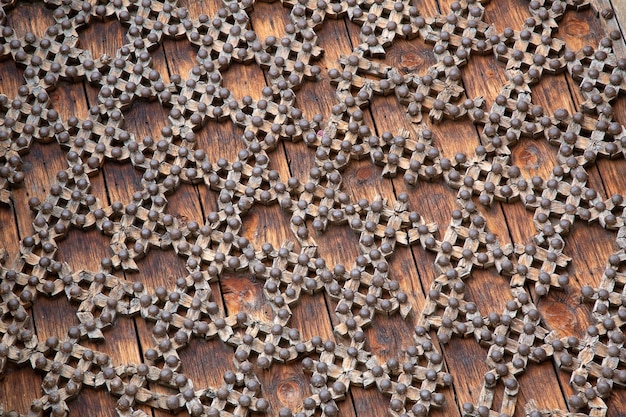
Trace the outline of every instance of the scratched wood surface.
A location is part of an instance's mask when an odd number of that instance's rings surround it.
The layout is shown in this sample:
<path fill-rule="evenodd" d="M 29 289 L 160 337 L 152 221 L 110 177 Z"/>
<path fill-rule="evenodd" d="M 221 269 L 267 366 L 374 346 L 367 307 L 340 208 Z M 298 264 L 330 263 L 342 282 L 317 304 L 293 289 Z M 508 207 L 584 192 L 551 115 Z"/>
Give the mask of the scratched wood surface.
<path fill-rule="evenodd" d="M 537 303 L 548 327 L 564 334 L 583 334 L 590 322 L 590 308 L 580 302 L 580 289 L 592 279 L 598 280 L 614 247 L 614 235 L 598 227 L 575 225 L 567 241 L 567 254 L 574 259 L 570 268 L 571 286 L 562 291 L 552 291 Z M 456 192 L 441 183 L 421 183 L 416 187 L 409 186 L 400 178 L 382 178 L 382 170 L 367 161 L 352 162 L 344 176 L 344 187 L 354 199 L 380 196 L 392 200 L 407 192 L 410 207 L 417 208 L 440 228 L 442 234 L 456 206 Z M 44 198 L 56 172 L 65 168 L 65 155 L 56 143 L 35 144 L 25 158 L 28 173 L 23 187 L 14 190 L 12 206 L 0 205 L 0 241 L 8 253 L 19 253 L 19 240 L 30 232 L 32 219 L 27 200 L 34 196 Z M 337 101 L 327 71 L 338 66 L 339 56 L 349 54 L 358 41 L 358 28 L 346 20 L 328 20 L 318 35 L 325 54 L 317 64 L 322 68 L 321 82 L 304 84 L 297 94 L 296 104 L 309 118 L 318 113 L 327 116 Z M 486 369 L 485 349 L 470 339 L 458 339 L 441 346 L 447 370 L 455 380 L 455 390 L 445 390 L 445 406 L 431 414 L 445 416 L 461 415 L 463 403 L 476 401 Z M 570 391 L 568 378 L 549 362 L 530 367 L 520 380 L 521 390 L 516 415 L 524 415 L 524 403 L 532 398 L 541 409 L 566 409 Z M 402 289 L 410 296 L 414 313 L 424 306 L 425 291 L 434 279 L 434 255 L 417 246 L 397 248 L 390 264 L 391 272 L 398 276 Z M 275 365 L 259 374 L 273 416 L 284 406 L 297 410 L 310 392 L 309 381 L 299 365 Z M 110 355 L 115 363 L 138 363 L 152 343 L 153 325 L 138 319 L 120 319 L 102 342 L 92 346 Z M 200 385 L 217 385 L 232 360 L 234 350 L 218 340 L 193 342 L 180 353 L 188 374 Z M 244 311 L 259 319 L 268 314 L 262 296 L 263 284 L 245 275 L 225 275 L 213 289 L 220 307 L 226 311 Z M 384 359 L 397 357 L 403 347 L 411 343 L 416 314 L 404 319 L 377 316 L 367 330 L 368 350 Z M 333 337 L 336 303 L 324 294 L 303 295 L 291 322 L 307 340 L 316 334 L 327 340 Z M 244 218 L 244 235 L 257 246 L 267 241 L 278 247 L 291 236 L 289 217 L 276 206 L 255 208 Z M 483 214 L 501 242 L 528 242 L 533 235 L 532 213 L 519 204 L 496 204 Z M 0 401 L 6 409 L 26 413 L 33 398 L 41 396 L 41 374 L 12 366 L 1 376 Z M 142 176 L 129 164 L 106 164 L 101 174 L 92 178 L 92 193 L 103 201 L 130 202 Z M 60 244 L 60 258 L 77 269 L 97 270 L 101 259 L 109 254 L 106 238 L 95 232 L 73 232 Z M 40 340 L 66 332 L 76 321 L 76 307 L 62 297 L 39 298 L 32 309 L 33 326 Z M 469 97 L 482 96 L 490 107 L 504 82 L 504 68 L 491 57 L 474 57 L 463 70 L 463 83 Z M 126 275 L 128 279 L 140 281 L 151 289 L 170 288 L 175 278 L 186 274 L 184 262 L 171 251 L 152 251 L 139 265 L 140 272 Z M 432 124 L 431 129 L 443 156 L 452 157 L 458 152 L 472 153 L 482 139 L 470 119 L 461 122 Z M 546 78 L 533 90 L 533 101 L 553 113 L 558 107 L 575 111 L 581 102 L 572 79 L 564 74 Z M 168 202 L 169 211 L 185 221 L 200 220 L 216 208 L 215 195 L 199 186 L 183 184 Z M 526 140 L 514 147 L 513 159 L 525 174 L 547 177 L 556 162 L 556 150 L 544 140 Z M 198 140 L 214 160 L 236 156 L 242 131 L 228 122 L 210 122 L 197 133 Z M 337 227 L 316 238 L 321 256 L 330 264 L 349 264 L 360 253 L 357 238 L 349 228 Z M 306 178 L 315 161 L 311 150 L 301 143 L 286 142 L 271 153 L 272 167 L 284 177 Z M 605 33 L 591 10 L 566 16 L 557 35 L 575 50 L 586 44 L 595 45 Z M 184 77 L 195 64 L 194 51 L 186 42 L 169 40 L 153 53 L 153 66 L 167 79 L 178 73 Z M 492 270 L 475 271 L 468 298 L 498 312 L 509 299 L 508 284 Z M 86 115 L 98 92 L 86 83 L 66 84 L 55 90 L 51 97 L 62 118 Z M 364 117 L 379 132 L 415 129 L 394 97 L 377 97 Z M 138 101 L 126 116 L 126 127 L 140 137 L 158 135 L 167 122 L 167 112 L 159 104 Z M 125 42 L 124 27 L 115 21 L 93 24 L 81 34 L 81 44 L 88 45 L 93 55 L 112 54 Z M 398 68 L 425 69 L 434 62 L 432 47 L 423 42 L 398 40 L 383 61 Z M 237 98 L 249 95 L 258 99 L 269 75 L 255 65 L 234 65 L 227 71 L 224 82 Z M 379 416 L 388 414 L 386 402 L 378 391 L 352 387 L 346 399 L 339 403 L 341 416 Z M 590 182 L 607 196 L 626 193 L 626 161 L 600 161 L 590 172 Z M 51 12 L 40 4 L 20 3 L 7 17 L 16 32 L 41 34 L 52 22 Z M 282 34 L 289 16 L 279 3 L 258 2 L 251 13 L 252 26 L 261 38 Z M 70 404 L 70 416 L 114 416 L 116 399 L 103 391 L 85 389 Z M 489 2 L 485 20 L 501 30 L 506 26 L 519 27 L 528 14 L 528 2 L 519 0 Z M 0 62 L 0 92 L 13 98 L 22 82 L 20 70 L 11 60 Z M 217 12 L 215 1 L 179 1 L 195 16 Z M 448 11 L 451 0 L 428 0 L 418 3 L 423 15 Z M 616 389 L 609 402 L 609 416 L 623 416 L 626 393 Z M 612 4 L 625 27 L 626 3 L 616 0 Z M 154 416 L 166 416 L 167 412 L 155 411 Z"/>

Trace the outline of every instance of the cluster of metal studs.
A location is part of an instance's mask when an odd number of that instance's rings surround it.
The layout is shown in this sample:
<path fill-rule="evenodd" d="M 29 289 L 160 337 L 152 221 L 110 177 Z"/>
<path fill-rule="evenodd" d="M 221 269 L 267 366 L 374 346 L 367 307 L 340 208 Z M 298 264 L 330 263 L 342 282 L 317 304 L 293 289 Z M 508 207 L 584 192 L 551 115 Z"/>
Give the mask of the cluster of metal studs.
<path fill-rule="evenodd" d="M 598 158 L 623 158 L 626 142 L 623 126 L 613 120 L 612 104 L 626 85 L 626 49 L 608 0 L 530 0 L 524 27 L 498 32 L 482 20 L 484 7 L 479 0 L 462 0 L 441 16 L 425 17 L 408 0 L 283 0 L 291 19 L 282 38 L 259 39 L 249 24 L 254 0 L 226 0 L 216 16 L 193 18 L 173 1 L 117 0 L 107 3 L 73 0 L 48 0 L 56 22 L 41 38 L 31 34 L 19 38 L 10 26 L 0 26 L 0 58 L 9 58 L 23 68 L 24 82 L 15 98 L 0 94 L 0 201 L 9 205 L 13 189 L 23 181 L 22 158 L 33 142 L 58 142 L 66 152 L 68 168 L 58 173 L 45 201 L 31 200 L 34 233 L 22 240 L 19 255 L 1 251 L 0 370 L 9 363 L 26 364 L 44 374 L 41 397 L 32 402 L 30 415 L 64 415 L 83 386 L 102 388 L 117 398 L 117 411 L 120 416 L 142 415 L 139 405 L 166 410 L 186 409 L 193 416 L 235 415 L 266 412 L 287 416 L 338 415 L 338 403 L 354 385 L 379 390 L 388 396 L 392 416 L 423 416 L 443 402 L 442 388 L 452 383 L 430 331 L 444 344 L 456 337 L 473 337 L 488 349 L 483 387 L 477 402 L 461 408 L 466 416 L 513 416 L 519 388 L 517 378 L 533 362 L 552 361 L 571 376 L 570 411 L 526 409 L 528 416 L 606 415 L 609 392 L 626 384 L 626 352 L 622 328 L 626 320 L 626 234 L 623 197 L 617 194 L 605 201 L 587 183 L 587 169 Z M 595 223 L 617 232 L 617 251 L 609 257 L 600 288 L 584 287 L 582 297 L 594 303 L 592 325 L 584 338 L 559 338 L 545 326 L 528 290 L 531 285 L 539 297 L 567 283 L 564 237 L 574 222 Z M 410 314 L 409 294 L 403 293 L 387 265 L 396 245 L 420 245 L 436 254 L 434 280 L 414 334 L 414 345 L 404 347 L 403 356 L 383 362 L 365 349 L 364 329 L 376 314 Z M 437 226 L 407 207 L 407 195 L 399 194 L 395 203 L 380 199 L 352 201 L 342 189 L 342 171 L 353 158 L 369 158 L 390 176 L 401 174 L 408 184 L 441 180 L 457 191 L 458 210 L 454 211 L 444 236 L 436 237 Z M 305 78 L 316 80 L 321 70 L 313 64 L 323 51 L 317 36 L 327 18 L 345 17 L 360 26 L 359 44 L 329 72 L 338 100 L 327 120 L 307 120 L 294 104 L 295 90 Z M 144 352 L 145 363 L 121 365 L 102 353 L 85 348 L 80 342 L 104 338 L 119 316 L 136 316 L 154 322 L 154 346 Z M 225 313 L 215 304 L 209 284 L 231 271 L 245 271 L 264 282 L 264 296 L 272 309 L 272 320 L 265 322 L 240 312 Z M 194 338 L 218 338 L 234 348 L 234 364 L 220 386 L 198 388 L 186 374 L 178 354 Z M 310 375 L 311 393 L 300 410 L 270 410 L 254 370 L 299 360 Z M 519 201 L 535 213 L 536 237 L 526 244 L 502 245 L 488 229 L 479 204 L 490 206 L 495 201 Z M 324 292 L 337 300 L 335 340 L 305 339 L 290 324 L 291 310 L 302 292 Z M 291 218 L 293 237 L 303 249 L 296 252 L 292 243 L 255 247 L 240 233 L 244 214 L 258 205 L 278 204 Z M 76 271 L 57 259 L 57 242 L 71 230 L 95 229 L 110 238 L 111 257 L 102 260 L 100 271 Z M 78 305 L 80 325 L 57 337 L 40 341 L 28 325 L 31 307 L 37 298 L 63 294 Z M 505 64 L 507 81 L 489 110 L 480 98 L 465 99 L 460 75 L 472 54 L 489 54 Z M 136 260 L 155 248 L 174 251 L 186 261 L 188 275 L 150 293 L 141 283 L 123 280 L 122 271 L 137 269 Z M 144 176 L 132 202 L 107 204 L 90 194 L 90 178 L 111 161 L 129 161 Z M 530 87 L 546 75 L 566 71 L 579 83 L 584 102 L 576 115 L 561 109 L 550 115 L 533 103 Z M 471 155 L 441 156 L 431 131 L 421 122 L 424 115 L 434 121 L 468 118 L 479 127 L 483 144 Z M 560 17 L 584 7 L 595 7 L 608 35 L 596 46 L 573 52 L 555 36 Z M 503 312 L 482 312 L 464 296 L 473 268 L 493 268 L 510 280 L 511 298 Z M 245 146 L 234 160 L 211 160 L 196 144 L 194 132 L 208 121 L 223 118 L 242 128 Z M 182 183 L 200 184 L 218 193 L 218 208 L 201 223 L 183 223 L 168 212 L 167 198 Z M 424 74 L 406 73 L 372 60 L 399 38 L 420 38 L 432 45 L 436 63 Z M 60 80 L 85 80 L 99 89 L 98 100 L 86 119 L 62 119 L 52 106 L 48 94 Z M 168 84 L 151 65 L 151 51 L 166 38 L 185 38 L 197 49 L 197 66 L 184 78 L 174 76 Z M 525 178 L 509 157 L 513 145 L 527 138 L 544 138 L 560 150 L 550 178 Z M 118 19 L 126 28 L 127 43 L 112 57 L 95 57 L 78 43 L 78 29 L 97 19 Z M 318 254 L 314 234 L 343 223 L 358 235 L 362 254 L 350 265 L 329 265 Z M 376 95 L 396 95 L 416 129 L 376 135 L 363 121 L 363 111 Z M 314 150 L 316 162 L 307 179 L 283 178 L 268 168 L 271 152 L 282 140 L 302 141 Z M 137 138 L 124 128 L 124 114 L 138 98 L 156 100 L 169 109 L 169 124 L 157 138 Z M 260 100 L 236 99 L 223 84 L 221 73 L 233 62 L 258 65 L 267 71 L 269 82 Z M 161 394 L 149 388 L 160 385 L 175 389 L 176 395 Z M 0 25 L 14 4 L 1 3 Z M 495 391 L 504 392 L 500 408 L 493 409 Z"/>

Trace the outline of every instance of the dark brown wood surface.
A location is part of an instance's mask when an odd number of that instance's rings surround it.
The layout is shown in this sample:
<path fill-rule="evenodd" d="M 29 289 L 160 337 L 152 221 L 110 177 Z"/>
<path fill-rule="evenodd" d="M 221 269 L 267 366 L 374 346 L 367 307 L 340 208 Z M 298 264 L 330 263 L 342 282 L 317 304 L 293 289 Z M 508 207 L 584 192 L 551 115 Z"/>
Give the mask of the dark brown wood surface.
<path fill-rule="evenodd" d="M 580 291 L 583 285 L 597 285 L 609 255 L 615 251 L 615 234 L 597 226 L 575 225 L 567 240 L 566 254 L 574 260 L 569 270 L 571 285 L 536 301 L 547 327 L 562 335 L 583 334 L 590 322 L 590 304 L 581 304 Z M 432 265 L 436 256 L 418 246 L 397 248 L 390 264 L 390 275 L 396 276 L 403 291 L 410 295 L 413 313 L 406 318 L 377 316 L 367 330 L 368 349 L 382 360 L 402 356 L 402 349 L 413 342 L 413 332 L 428 289 L 435 276 Z M 354 199 L 380 196 L 394 202 L 402 192 L 408 193 L 409 205 L 437 224 L 442 236 L 456 206 L 456 192 L 441 182 L 410 187 L 400 178 L 382 178 L 382 169 L 365 160 L 351 163 L 344 175 L 343 187 Z M 0 205 L 0 250 L 12 257 L 19 253 L 19 240 L 31 232 L 32 214 L 27 204 L 30 197 L 44 198 L 56 172 L 66 167 L 65 154 L 56 143 L 34 144 L 24 159 L 26 175 L 24 186 L 13 190 L 12 206 Z M 321 82 L 306 82 L 297 93 L 296 104 L 309 119 L 319 112 L 326 119 L 337 100 L 327 71 L 338 66 L 339 57 L 350 53 L 358 39 L 358 27 L 346 20 L 327 20 L 319 33 L 324 55 L 316 64 L 322 68 Z M 457 339 L 441 346 L 447 370 L 455 379 L 454 389 L 444 389 L 446 404 L 432 415 L 459 416 L 464 402 L 475 402 L 481 389 L 487 350 L 470 339 Z M 515 416 L 523 416 L 525 403 L 531 399 L 542 409 L 567 409 L 566 400 L 571 393 L 568 378 L 549 362 L 530 366 L 520 380 L 521 389 Z M 187 373 L 200 386 L 219 386 L 221 375 L 232 366 L 233 349 L 218 340 L 195 340 L 180 353 Z M 296 411 L 310 393 L 309 380 L 299 365 L 275 365 L 258 375 L 274 416 L 285 405 Z M 153 343 L 151 322 L 125 318 L 93 348 L 109 354 L 115 363 L 138 363 Z M 267 313 L 262 296 L 263 284 L 244 274 L 224 276 L 212 289 L 216 302 L 227 312 L 243 311 L 262 319 Z M 324 340 L 333 338 L 336 303 L 323 293 L 304 295 L 293 311 L 291 326 L 300 330 L 304 340 L 319 334 Z M 498 203 L 483 211 L 490 230 L 495 232 L 502 243 L 526 244 L 535 233 L 531 213 L 521 203 Z M 277 248 L 292 237 L 288 215 L 277 206 L 255 208 L 244 217 L 243 234 L 257 246 L 268 241 Z M 141 174 L 129 164 L 106 163 L 100 174 L 91 178 L 92 193 L 105 202 L 129 202 L 141 183 Z M 8 367 L 0 378 L 0 403 L 5 409 L 26 413 L 32 400 L 41 395 L 41 375 L 27 368 Z M 175 278 L 186 275 L 184 261 L 172 251 L 152 250 L 138 265 L 139 273 L 126 273 L 126 279 L 143 282 L 148 289 L 172 288 Z M 463 84 L 469 97 L 483 96 L 489 109 L 504 82 L 504 65 L 490 56 L 475 56 L 463 70 Z M 96 231 L 86 233 L 74 231 L 60 244 L 59 257 L 75 269 L 97 270 L 101 259 L 109 255 L 108 240 Z M 76 307 L 62 295 L 54 298 L 39 297 L 32 309 L 33 326 L 40 340 L 65 333 L 76 321 Z M 168 200 L 168 211 L 183 221 L 201 221 L 216 208 L 216 193 L 202 186 L 182 185 Z M 546 76 L 533 90 L 533 102 L 552 113 L 560 107 L 574 113 L 582 101 L 576 93 L 576 83 L 567 75 Z M 478 130 L 468 118 L 461 122 L 431 124 L 436 146 L 446 158 L 460 152 L 472 153 L 481 140 Z M 525 175 L 547 177 L 556 162 L 556 149 L 543 139 L 523 140 L 513 148 L 512 158 Z M 502 311 L 510 297 L 508 283 L 493 270 L 474 271 L 467 298 L 488 310 Z M 358 236 L 346 227 L 336 227 L 314 237 L 321 255 L 329 265 L 350 265 L 359 253 Z M 228 122 L 210 122 L 197 133 L 199 144 L 215 160 L 221 157 L 233 160 L 241 146 L 241 130 Z M 314 163 L 314 151 L 303 143 L 284 142 L 271 153 L 271 167 L 283 176 L 305 179 Z M 194 51 L 187 42 L 168 40 L 152 54 L 153 65 L 167 80 L 177 73 L 184 78 L 195 64 Z M 604 34 L 592 10 L 566 16 L 557 35 L 575 51 L 586 44 L 595 45 Z M 366 123 L 379 133 L 404 129 L 412 133 L 414 128 L 395 97 L 376 97 L 366 114 Z M 64 120 L 73 115 L 84 118 L 98 93 L 86 83 L 66 83 L 52 92 L 52 102 Z M 126 128 L 138 137 L 159 135 L 169 113 L 156 102 L 137 101 L 126 115 Z M 96 56 L 105 53 L 112 55 L 125 41 L 125 28 L 115 21 L 95 23 L 81 34 L 80 42 Z M 418 39 L 397 41 L 382 61 L 397 68 L 408 67 L 426 70 L 434 61 L 431 46 Z M 269 75 L 256 65 L 234 65 L 226 72 L 224 83 L 236 97 L 259 97 Z M 386 416 L 388 402 L 377 390 L 353 387 L 340 405 L 341 416 Z M 626 194 L 626 162 L 602 160 L 590 172 L 590 183 L 607 197 L 615 193 Z M 9 13 L 8 22 L 19 33 L 42 33 L 52 21 L 51 12 L 41 4 L 20 3 Z M 288 12 L 279 3 L 258 2 L 251 13 L 253 28 L 261 38 L 283 34 Z M 114 416 L 116 398 L 103 391 L 85 389 L 69 404 L 71 416 Z M 519 27 L 528 14 L 528 1 L 493 1 L 487 5 L 486 21 L 501 31 L 505 26 Z M 0 63 L 0 93 L 13 97 L 22 83 L 20 69 L 9 59 Z M 216 13 L 215 1 L 180 1 L 193 15 Z M 426 15 L 448 11 L 451 0 L 424 0 L 419 9 Z M 626 393 L 617 389 L 609 402 L 608 416 L 623 416 Z M 613 8 L 626 26 L 626 2 L 613 0 Z M 166 412 L 154 412 L 154 416 L 166 416 Z"/>

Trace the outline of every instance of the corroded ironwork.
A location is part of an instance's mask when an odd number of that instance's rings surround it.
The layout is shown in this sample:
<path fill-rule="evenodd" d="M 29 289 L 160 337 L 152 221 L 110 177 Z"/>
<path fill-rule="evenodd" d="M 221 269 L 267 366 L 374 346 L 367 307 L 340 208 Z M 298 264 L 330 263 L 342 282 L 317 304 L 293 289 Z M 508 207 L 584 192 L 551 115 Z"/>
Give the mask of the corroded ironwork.
<path fill-rule="evenodd" d="M 453 383 L 431 334 L 435 331 L 439 343 L 454 343 L 454 337 L 472 337 L 486 347 L 487 372 L 477 403 L 462 406 L 466 416 L 514 415 L 519 387 L 517 377 L 533 362 L 552 361 L 571 376 L 571 411 L 527 409 L 529 416 L 605 415 L 611 390 L 626 383 L 626 355 L 622 327 L 626 319 L 624 199 L 618 194 L 605 201 L 587 183 L 587 170 L 597 158 L 624 157 L 625 128 L 613 119 L 612 104 L 625 87 L 626 49 L 608 1 L 530 1 L 525 26 L 500 33 L 483 21 L 484 4 L 471 0 L 453 3 L 449 13 L 427 18 L 407 0 L 283 1 L 291 16 L 282 38 L 260 39 L 250 27 L 253 0 L 225 1 L 216 16 L 192 18 L 172 1 L 116 0 L 110 3 L 50 0 L 55 22 L 41 38 L 29 33 L 20 38 L 10 26 L 0 26 L 0 58 L 11 59 L 23 68 L 24 82 L 15 98 L 0 94 L 0 202 L 10 203 L 12 190 L 24 181 L 21 158 L 34 142 L 57 141 L 66 152 L 67 169 L 58 173 L 44 201 L 32 198 L 33 234 L 22 239 L 19 254 L 1 253 L 0 370 L 9 363 L 26 364 L 43 373 L 43 395 L 32 403 L 31 415 L 63 415 L 84 386 L 103 388 L 116 397 L 119 416 L 142 415 L 139 405 L 166 410 L 186 409 L 191 415 L 246 415 L 270 410 L 255 370 L 300 360 L 310 376 L 311 392 L 296 416 L 338 415 L 337 404 L 353 386 L 371 387 L 388 395 L 390 414 L 423 416 L 443 402 L 443 388 Z M 599 288 L 584 287 L 581 295 L 593 304 L 593 323 L 584 338 L 558 337 L 544 325 L 528 288 L 539 297 L 568 283 L 564 236 L 574 222 L 595 222 L 617 233 L 617 252 L 610 257 Z M 436 254 L 436 273 L 411 344 L 402 357 L 384 362 L 366 349 L 364 329 L 376 314 L 409 314 L 411 294 L 404 293 L 387 265 L 396 245 L 420 245 Z M 342 188 L 342 171 L 354 159 L 369 158 L 390 176 L 402 175 L 408 184 L 441 180 L 457 191 L 458 205 L 443 236 L 436 236 L 437 226 L 409 208 L 406 195 L 400 193 L 394 203 L 382 199 L 351 201 Z M 330 118 L 307 120 L 293 102 L 304 78 L 315 80 L 321 72 L 314 62 L 324 53 L 317 37 L 326 19 L 345 16 L 360 27 L 359 44 L 328 73 L 338 96 Z M 136 316 L 154 323 L 154 345 L 144 352 L 145 363 L 119 365 L 106 355 L 83 346 L 82 341 L 104 338 L 119 316 Z M 218 338 L 234 348 L 234 364 L 220 387 L 195 387 L 178 355 L 193 338 Z M 265 282 L 263 295 L 273 311 L 271 321 L 262 321 L 240 312 L 224 312 L 214 300 L 210 284 L 232 271 L 246 271 Z M 337 301 L 335 340 L 302 339 L 297 329 L 290 327 L 291 309 L 303 292 L 325 292 Z M 536 235 L 528 245 L 501 244 L 487 228 L 480 206 L 494 203 L 520 201 L 533 212 Z M 277 204 L 291 216 L 291 231 L 303 250 L 295 251 L 293 243 L 256 247 L 241 234 L 242 216 L 254 206 Z M 111 257 L 102 259 L 100 271 L 73 270 L 57 258 L 57 242 L 72 229 L 94 229 L 110 238 Z M 40 341 L 29 325 L 30 308 L 37 298 L 63 294 L 80 305 L 77 316 L 81 323 L 66 334 Z M 155 248 L 174 251 L 186 261 L 188 275 L 151 294 L 141 283 L 124 280 L 122 272 L 137 269 L 136 261 Z M 481 98 L 466 98 L 460 73 L 473 54 L 490 54 L 506 64 L 506 82 L 489 110 Z M 142 175 L 142 187 L 128 204 L 103 202 L 90 193 L 90 180 L 108 161 L 130 161 Z M 530 87 L 545 75 L 566 71 L 578 82 L 584 101 L 575 115 L 561 109 L 551 114 L 533 103 Z M 483 144 L 471 155 L 441 156 L 422 117 L 437 121 L 469 118 L 479 127 Z M 555 35 L 560 17 L 582 7 L 595 7 L 608 31 L 597 47 L 571 51 Z M 493 268 L 510 280 L 511 298 L 503 312 L 482 311 L 464 296 L 473 268 Z M 218 193 L 218 210 L 207 215 L 204 224 L 184 222 L 168 213 L 167 198 L 182 183 L 200 184 Z M 196 144 L 194 131 L 208 121 L 224 119 L 242 128 L 244 146 L 235 160 L 212 160 Z M 165 38 L 183 38 L 197 49 L 197 65 L 186 77 L 166 82 L 151 64 L 151 51 Z M 436 61 L 425 74 L 405 73 L 375 61 L 398 38 L 419 38 L 432 45 Z M 526 138 L 543 138 L 560 149 L 550 178 L 525 178 L 510 159 L 511 148 Z M 100 90 L 87 118 L 62 120 L 47 95 L 61 81 L 86 81 Z M 78 30 L 96 19 L 117 19 L 126 26 L 127 43 L 112 56 L 95 57 L 78 43 Z M 336 225 L 346 225 L 358 235 L 362 254 L 350 265 L 329 265 L 318 255 L 313 228 L 319 234 Z M 302 141 L 314 151 L 316 164 L 305 181 L 283 177 L 269 169 L 270 152 L 283 140 Z M 416 129 L 376 135 L 364 121 L 364 111 L 376 95 L 395 95 Z M 138 99 L 156 100 L 169 109 L 169 123 L 156 138 L 138 138 L 124 128 L 124 113 Z M 259 100 L 235 97 L 223 84 L 221 72 L 234 62 L 258 65 L 267 71 L 269 83 Z M 151 389 L 158 384 L 175 390 L 170 396 Z M 500 409 L 493 409 L 496 390 L 503 391 Z M 0 18 L 14 5 L 3 3 Z M 272 410 L 285 417 L 290 410 Z"/>

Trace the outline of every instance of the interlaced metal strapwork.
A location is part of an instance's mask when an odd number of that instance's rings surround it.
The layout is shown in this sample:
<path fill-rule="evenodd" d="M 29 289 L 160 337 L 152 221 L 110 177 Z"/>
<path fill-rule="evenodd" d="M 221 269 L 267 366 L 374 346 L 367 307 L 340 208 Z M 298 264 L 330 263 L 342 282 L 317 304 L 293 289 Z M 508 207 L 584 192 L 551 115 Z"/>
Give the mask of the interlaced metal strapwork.
<path fill-rule="evenodd" d="M 526 410 L 530 416 L 606 415 L 606 397 L 626 384 L 626 353 L 622 328 L 626 319 L 624 198 L 618 194 L 605 201 L 587 183 L 587 171 L 597 158 L 624 158 L 625 128 L 613 119 L 612 104 L 625 87 L 626 49 L 609 2 L 530 0 L 524 27 L 498 32 L 483 20 L 484 4 L 473 0 L 456 2 L 447 13 L 429 17 L 407 0 L 283 1 L 291 16 L 282 38 L 260 39 L 249 24 L 255 1 L 225 1 L 215 16 L 190 17 L 187 10 L 170 1 L 140 0 L 91 1 L 49 0 L 56 23 L 42 35 L 17 36 L 4 17 L 15 4 L 3 4 L 0 13 L 0 58 L 12 60 L 23 69 L 24 83 L 13 98 L 0 93 L 0 202 L 10 204 L 13 190 L 23 182 L 22 158 L 34 142 L 58 142 L 66 153 L 67 169 L 58 173 L 45 200 L 31 199 L 33 233 L 21 241 L 19 254 L 1 251 L 0 370 L 9 363 L 27 365 L 44 374 L 41 396 L 32 403 L 30 415 L 64 415 L 84 386 L 101 388 L 116 397 L 119 416 L 143 415 L 139 405 L 166 410 L 186 409 L 192 416 L 245 415 L 258 411 L 290 416 L 290 410 L 271 410 L 255 373 L 276 363 L 301 362 L 310 376 L 311 394 L 293 414 L 337 416 L 337 405 L 353 385 L 379 390 L 389 398 L 390 415 L 423 416 L 442 403 L 444 390 L 453 383 L 430 332 L 442 343 L 453 343 L 456 337 L 471 337 L 484 346 L 488 370 L 477 403 L 462 406 L 466 416 L 513 416 L 519 388 L 517 377 L 534 362 L 553 361 L 572 377 L 569 410 Z M 528 291 L 531 285 L 539 297 L 568 283 L 564 237 L 575 222 L 594 223 L 617 233 L 615 253 L 610 257 L 599 288 L 584 287 L 581 296 L 593 303 L 593 324 L 584 338 L 559 338 L 545 325 Z M 413 345 L 405 346 L 403 356 L 385 361 L 367 351 L 364 329 L 376 314 L 408 315 L 412 294 L 405 294 L 387 265 L 397 245 L 420 245 L 436 254 L 435 278 L 415 329 Z M 383 199 L 351 201 L 342 186 L 342 172 L 353 159 L 368 158 L 390 176 L 402 175 L 408 184 L 441 180 L 457 192 L 458 205 L 443 236 L 418 207 L 409 207 L 405 193 L 392 202 Z M 317 36 L 327 18 L 346 17 L 360 27 L 359 44 L 329 72 L 338 100 L 328 118 L 308 120 L 293 103 L 303 79 L 317 80 L 321 70 L 314 64 L 323 52 Z M 123 315 L 154 322 L 154 345 L 144 352 L 145 363 L 114 363 L 108 355 L 84 347 L 83 341 L 102 339 Z M 194 338 L 219 338 L 234 349 L 234 361 L 221 386 L 199 388 L 187 375 L 178 353 Z M 240 312 L 226 313 L 216 304 L 209 284 L 232 271 L 246 272 L 265 282 L 263 295 L 273 312 L 267 322 Z M 325 292 L 337 301 L 335 340 L 303 339 L 289 321 L 302 292 Z M 293 244 L 255 246 L 242 235 L 242 217 L 254 206 L 278 204 L 291 218 L 291 228 L 302 249 L 295 252 Z M 519 202 L 534 213 L 534 241 L 503 245 L 488 228 L 480 207 L 495 202 Z M 170 288 L 149 292 L 141 283 L 124 280 L 122 272 L 138 269 L 136 261 L 154 249 L 172 250 L 186 261 L 188 275 L 174 280 Z M 99 271 L 73 270 L 58 258 L 58 242 L 72 230 L 94 229 L 110 239 L 110 257 L 102 259 Z M 142 187 L 128 204 L 103 202 L 90 193 L 90 178 L 111 162 L 129 161 L 142 175 Z M 39 297 L 65 296 L 78 305 L 79 325 L 55 337 L 40 341 L 29 325 L 31 307 Z M 506 83 L 489 109 L 481 98 L 466 97 L 461 74 L 473 54 L 492 55 L 506 66 Z M 584 101 L 575 115 L 559 109 L 552 115 L 533 103 L 531 86 L 547 75 L 567 71 L 578 84 Z M 572 51 L 555 36 L 562 15 L 592 6 L 607 29 L 598 46 Z M 473 154 L 442 155 L 423 119 L 446 123 L 469 118 L 480 128 L 482 143 Z M 234 160 L 213 160 L 197 145 L 194 132 L 210 120 L 227 120 L 243 129 L 243 147 Z M 464 295 L 474 268 L 493 268 L 510 282 L 510 300 L 503 311 L 482 311 Z M 558 162 L 549 178 L 526 178 L 510 161 L 511 148 L 527 138 L 543 138 L 558 148 Z M 218 193 L 218 209 L 201 222 L 184 222 L 168 212 L 168 198 L 183 183 L 199 184 Z M 432 46 L 436 61 L 424 74 L 404 73 L 377 61 L 397 38 L 420 39 Z M 197 64 L 190 73 L 166 82 L 152 66 L 151 53 L 164 39 L 186 39 L 197 51 Z M 99 90 L 96 104 L 85 118 L 62 119 L 48 96 L 60 81 L 86 81 Z M 315 153 L 316 164 L 305 181 L 283 177 L 268 168 L 272 150 L 283 140 L 301 141 Z M 362 253 L 351 265 L 330 265 L 319 255 L 314 234 L 344 224 L 357 233 Z M 99 19 L 117 19 L 125 27 L 127 43 L 112 56 L 94 56 L 78 42 L 78 30 Z M 415 128 L 377 135 L 364 121 L 364 110 L 377 95 L 395 95 Z M 125 114 L 138 98 L 157 101 L 169 110 L 169 123 L 158 137 L 138 138 L 124 128 Z M 260 99 L 236 98 L 222 83 L 222 74 L 233 62 L 261 66 L 270 80 Z M 494 409 L 494 394 L 503 392 L 500 409 Z M 152 387 L 167 386 L 176 394 L 163 394 Z"/>

